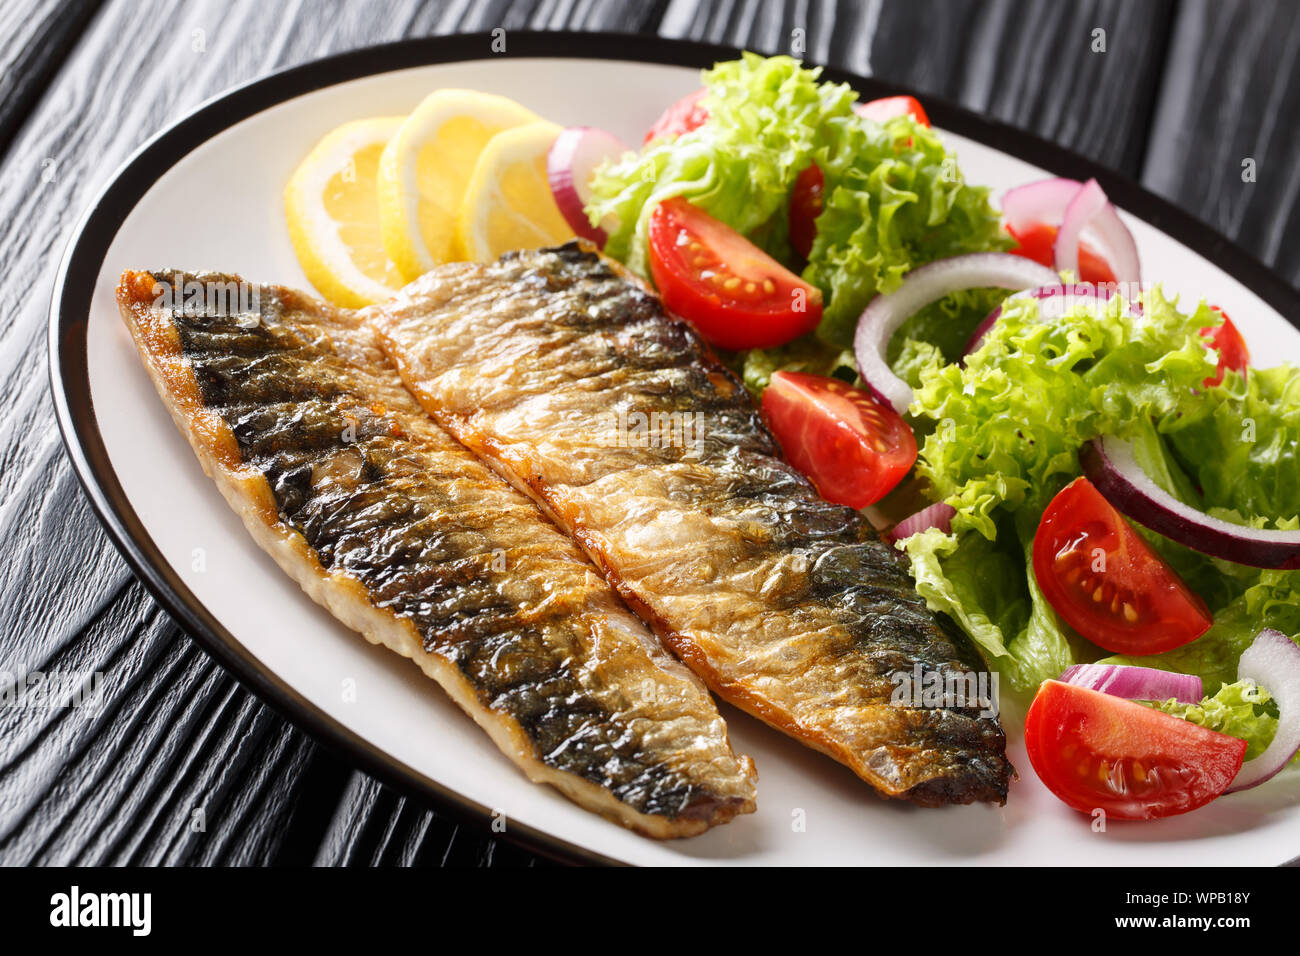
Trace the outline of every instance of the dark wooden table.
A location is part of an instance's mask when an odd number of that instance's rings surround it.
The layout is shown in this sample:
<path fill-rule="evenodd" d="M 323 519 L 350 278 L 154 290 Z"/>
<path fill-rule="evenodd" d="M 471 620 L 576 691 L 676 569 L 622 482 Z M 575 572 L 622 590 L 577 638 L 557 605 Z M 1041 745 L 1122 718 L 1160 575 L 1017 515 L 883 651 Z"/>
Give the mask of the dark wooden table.
<path fill-rule="evenodd" d="M 1254 0 L 991 0 L 791 0 L 785 3 L 750 0 L 493 0 L 342 2 L 262 0 L 7 0 L 0 8 L 0 486 L 0 677 L 39 671 L 103 672 L 106 706 L 91 719 L 67 711 L 0 707 L 0 862 L 91 864 L 402 864 L 535 865 L 535 857 L 371 779 L 289 723 L 227 675 L 158 608 L 115 552 L 86 503 L 64 456 L 48 392 L 45 349 L 46 308 L 55 265 L 78 214 L 119 163 L 147 137 L 227 87 L 325 54 L 404 37 L 493 29 L 578 29 L 657 33 L 779 52 L 802 29 L 807 59 L 873 75 L 963 104 L 1042 135 L 1123 172 L 1190 210 L 1270 264 L 1292 283 L 1300 281 L 1300 67 L 1300 4 Z M 1255 182 L 1243 182 L 1244 161 L 1253 160 Z"/>

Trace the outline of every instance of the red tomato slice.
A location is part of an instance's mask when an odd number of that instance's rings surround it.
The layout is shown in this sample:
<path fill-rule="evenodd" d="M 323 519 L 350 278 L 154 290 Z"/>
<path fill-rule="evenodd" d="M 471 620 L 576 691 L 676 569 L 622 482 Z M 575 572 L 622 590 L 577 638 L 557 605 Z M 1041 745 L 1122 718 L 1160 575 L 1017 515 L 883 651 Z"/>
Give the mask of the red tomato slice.
<path fill-rule="evenodd" d="M 1042 684 L 1026 716 L 1026 745 L 1031 764 L 1046 787 L 1073 809 L 1089 815 L 1100 809 L 1113 819 L 1149 819 L 1180 814 L 1201 807 L 1225 791 L 1242 766 L 1248 743 L 1133 702 L 1097 691 L 1049 680 Z"/>
<path fill-rule="evenodd" d="M 910 471 L 917 457 L 917 446 L 911 428 L 893 409 L 876 401 L 870 394 L 835 378 L 781 371 L 774 373 L 762 399 L 762 407 L 788 461 L 811 479 L 824 499 L 859 509 L 880 500 Z"/>
<path fill-rule="evenodd" d="M 792 246 L 796 253 L 805 260 L 809 257 L 816 235 L 816 221 L 823 209 L 824 173 L 815 163 L 807 167 L 797 178 L 792 190 L 789 212 L 789 235 Z"/>
<path fill-rule="evenodd" d="M 855 105 L 855 109 L 860 115 L 882 123 L 901 115 L 910 115 L 920 125 L 927 127 L 931 125 L 927 115 L 920 103 L 913 96 L 901 95 L 872 100 Z"/>
<path fill-rule="evenodd" d="M 694 324 L 710 343 L 726 349 L 763 348 L 779 346 L 813 330 L 822 318 L 822 299 L 820 290 L 799 278 L 737 232 L 680 197 L 674 197 L 658 205 L 649 222 L 650 263 L 653 279 L 667 308 Z"/>
<path fill-rule="evenodd" d="M 704 87 L 678 100 L 664 112 L 647 133 L 643 141 L 643 145 L 654 139 L 670 135 L 681 135 L 702 125 L 708 120 L 708 111 L 700 102 L 707 91 Z"/>
<path fill-rule="evenodd" d="M 1223 381 L 1225 369 L 1232 369 L 1244 375 L 1249 363 L 1249 353 L 1243 338 L 1226 313 L 1216 306 L 1211 306 L 1214 310 L 1224 317 L 1222 324 L 1201 329 L 1200 334 L 1208 339 L 1208 346 L 1218 351 L 1219 360 L 1216 376 L 1205 378 L 1204 385 L 1209 388 L 1218 385 Z"/>
<path fill-rule="evenodd" d="M 1211 626 L 1212 617 L 1204 602 L 1188 588 L 1174 570 L 1156 554 L 1086 478 L 1079 478 L 1060 492 L 1046 508 L 1035 536 L 1032 567 L 1039 586 L 1052 607 L 1082 636 L 1110 652 L 1134 655 L 1154 654 L 1179 647 L 1201 636 Z"/>
<path fill-rule="evenodd" d="M 1045 224 L 1038 224 L 1020 233 L 1008 226 L 1008 231 L 1019 246 L 1011 251 L 1015 254 L 1029 258 L 1050 268 L 1054 265 L 1053 249 L 1058 227 Z M 1080 281 L 1098 285 L 1116 283 L 1116 278 L 1107 261 L 1085 242 L 1081 241 L 1079 251 L 1079 265 Z"/>

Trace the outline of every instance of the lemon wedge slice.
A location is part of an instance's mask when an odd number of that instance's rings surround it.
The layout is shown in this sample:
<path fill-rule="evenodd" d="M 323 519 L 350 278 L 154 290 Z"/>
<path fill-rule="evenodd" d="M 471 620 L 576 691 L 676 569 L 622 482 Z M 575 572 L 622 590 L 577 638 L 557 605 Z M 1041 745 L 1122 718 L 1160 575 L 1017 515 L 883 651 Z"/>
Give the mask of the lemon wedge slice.
<path fill-rule="evenodd" d="M 477 161 L 486 144 L 501 131 L 538 121 L 538 117 L 513 101 L 497 95 L 458 89 L 439 89 L 425 98 L 392 139 L 380 158 L 379 197 L 384 244 L 388 254 L 406 279 L 412 280 L 440 263 L 466 258 L 456 235 L 456 215 Z"/>
<path fill-rule="evenodd" d="M 403 117 L 385 117 L 348 122 L 328 134 L 298 166 L 285 188 L 284 199 L 288 231 L 299 261 L 309 280 L 324 297 L 342 307 L 362 307 L 387 298 L 404 284 L 402 276 L 386 254 L 382 240 L 377 192 L 377 172 L 382 151 L 404 122 Z"/>
<path fill-rule="evenodd" d="M 559 244 L 573 238 L 574 233 L 557 206 L 547 175 L 547 153 L 562 129 L 553 123 L 539 121 L 504 131 L 493 137 L 480 155 L 462 201 L 457 231 L 460 246 L 467 258 L 476 261 L 490 261 L 509 251 Z"/>

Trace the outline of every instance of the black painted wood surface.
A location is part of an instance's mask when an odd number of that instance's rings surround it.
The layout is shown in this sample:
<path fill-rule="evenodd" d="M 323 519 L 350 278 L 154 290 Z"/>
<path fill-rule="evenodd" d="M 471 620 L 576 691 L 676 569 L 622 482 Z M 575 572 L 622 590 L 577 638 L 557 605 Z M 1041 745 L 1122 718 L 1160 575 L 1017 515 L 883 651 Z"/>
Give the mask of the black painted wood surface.
<path fill-rule="evenodd" d="M 580 29 L 656 33 L 789 52 L 948 98 L 1047 137 L 1141 180 L 1234 238 L 1294 281 L 1300 279 L 1300 216 L 1296 216 L 1300 151 L 1300 13 L 1293 4 L 1238 0 L 1032 0 L 867 0 L 863 2 L 723 0 L 536 0 L 329 2 L 122 0 L 12 0 L 0 7 L 0 500 L 0 675 L 102 672 L 104 705 L 96 711 L 0 706 L 0 863 L 170 864 L 534 865 L 545 861 L 365 776 L 252 696 L 194 645 L 147 596 L 108 542 L 71 474 L 54 423 L 45 369 L 46 304 L 54 267 L 77 216 L 116 166 L 143 140 L 226 87 L 321 55 L 402 37 L 493 29 Z M 1254 182 L 1241 179 L 1245 159 L 1254 161 Z"/>

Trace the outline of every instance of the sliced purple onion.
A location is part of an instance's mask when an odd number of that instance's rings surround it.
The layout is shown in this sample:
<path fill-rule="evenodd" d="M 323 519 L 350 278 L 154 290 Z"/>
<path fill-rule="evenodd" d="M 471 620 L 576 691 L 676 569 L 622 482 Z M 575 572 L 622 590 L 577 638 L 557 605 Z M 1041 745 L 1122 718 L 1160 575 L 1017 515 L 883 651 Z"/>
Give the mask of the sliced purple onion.
<path fill-rule="evenodd" d="M 1264 628 L 1242 655 L 1238 667 L 1238 678 L 1251 680 L 1267 689 L 1279 707 L 1279 719 L 1274 738 L 1264 752 L 1243 765 L 1227 791 L 1231 793 L 1258 786 L 1278 773 L 1300 752 L 1300 646 L 1278 630 Z"/>
<path fill-rule="evenodd" d="M 1067 206 L 1053 245 L 1053 260 L 1058 269 L 1067 270 L 1077 275 L 1080 237 L 1085 229 L 1107 204 L 1106 195 L 1094 178 L 1090 179 L 1078 191 Z"/>
<path fill-rule="evenodd" d="M 1004 222 L 1017 232 L 1024 232 L 1039 224 L 1058 226 L 1063 221 L 1067 207 L 1083 185 L 1077 181 L 1065 178 L 1049 178 L 1026 184 L 1007 191 L 1002 198 L 1002 210 Z"/>
<path fill-rule="evenodd" d="M 1009 190 L 1002 198 L 1003 219 L 1016 232 L 1024 232 L 1039 224 L 1059 227 L 1054 252 L 1054 265 L 1059 272 L 1068 269 L 1078 274 L 1078 244 L 1085 231 L 1096 238 L 1100 253 L 1105 257 L 1118 282 L 1140 284 L 1140 262 L 1135 241 L 1101 188 L 1093 179 L 1086 184 L 1066 178 L 1050 178 Z"/>
<path fill-rule="evenodd" d="M 1173 698 L 1186 703 L 1198 703 L 1204 697 L 1201 677 L 1138 666 L 1103 664 L 1084 664 L 1068 667 L 1058 679 L 1063 682 L 1132 700 L 1161 701 Z"/>
<path fill-rule="evenodd" d="M 948 535 L 951 529 L 951 519 L 956 513 L 954 508 L 942 502 L 938 502 L 924 508 L 901 521 L 883 536 L 891 543 L 903 540 L 923 531 L 936 527 Z"/>
<path fill-rule="evenodd" d="M 1023 257 L 1007 253 L 975 253 L 935 261 L 912 270 L 893 293 L 875 296 L 859 318 L 853 344 L 859 372 L 868 388 L 877 399 L 903 413 L 912 402 L 912 389 L 889 368 L 885 354 L 889 341 L 904 322 L 922 308 L 954 292 L 972 288 L 998 288 L 1020 290 L 1059 283 L 1059 277 L 1050 269 Z"/>
<path fill-rule="evenodd" d="M 1131 233 L 1119 217 L 1117 212 L 1096 180 L 1091 179 L 1081 187 L 1066 209 L 1053 247 L 1054 265 L 1058 271 L 1068 271 L 1078 276 L 1079 241 L 1085 229 L 1090 228 L 1099 240 L 1100 249 L 1118 282 L 1140 284 L 1140 266 L 1136 244 Z"/>
<path fill-rule="evenodd" d="M 962 353 L 962 361 L 964 365 L 964 359 L 978 349 L 982 344 L 984 339 L 1002 313 L 1002 305 L 998 305 L 981 321 L 972 334 Z"/>
<path fill-rule="evenodd" d="M 1207 555 L 1248 566 L 1276 569 L 1300 568 L 1300 531 L 1256 529 L 1215 518 L 1181 502 L 1162 488 L 1141 469 L 1130 443 L 1108 436 L 1085 443 L 1079 454 L 1084 473 L 1102 495 L 1123 514 L 1156 532 Z"/>
<path fill-rule="evenodd" d="M 612 134 L 593 127 L 570 127 L 561 131 L 548 151 L 547 162 L 548 177 L 557 206 L 567 222 L 577 235 L 590 240 L 603 249 L 608 236 L 605 226 L 611 223 L 593 227 L 584 210 L 591 197 L 589 183 L 592 173 L 605 160 L 617 158 L 627 151 L 627 147 Z"/>

